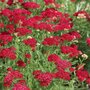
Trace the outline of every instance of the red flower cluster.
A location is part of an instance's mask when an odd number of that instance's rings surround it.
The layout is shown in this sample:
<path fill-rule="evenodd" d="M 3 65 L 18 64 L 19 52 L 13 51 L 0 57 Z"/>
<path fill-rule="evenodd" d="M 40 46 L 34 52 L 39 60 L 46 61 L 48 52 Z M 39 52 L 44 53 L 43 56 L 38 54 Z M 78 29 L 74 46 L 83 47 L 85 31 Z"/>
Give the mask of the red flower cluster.
<path fill-rule="evenodd" d="M 8 58 L 12 60 L 15 60 L 16 58 L 15 50 L 12 48 L 5 48 L 1 50 L 0 51 L 0 58 Z"/>
<path fill-rule="evenodd" d="M 6 87 L 10 87 L 14 79 L 19 79 L 23 77 L 23 75 L 17 70 L 12 70 L 11 72 L 10 70 L 4 78 L 4 86 Z"/>
<path fill-rule="evenodd" d="M 73 45 L 69 46 L 61 46 L 61 52 L 65 54 L 69 54 L 69 57 L 78 57 L 80 55 L 80 51 L 79 51 L 77 46 L 76 45 Z"/>
<path fill-rule="evenodd" d="M 30 39 L 23 40 L 23 43 L 29 46 L 33 49 L 35 49 L 37 42 L 35 38 L 28 38 Z"/>
<path fill-rule="evenodd" d="M 6 32 L 2 32 L 1 34 L 0 32 L 0 43 L 1 45 L 5 45 L 9 43 L 10 42 L 12 42 L 13 38 L 10 34 Z"/>
<path fill-rule="evenodd" d="M 34 77 L 38 80 L 39 80 L 41 86 L 48 86 L 51 82 L 53 78 L 51 73 L 48 72 L 44 73 L 38 70 L 37 70 L 33 72 Z"/>
<path fill-rule="evenodd" d="M 40 5 L 34 2 L 26 2 L 22 4 L 24 8 L 29 9 L 29 8 L 34 9 L 41 7 L 40 6 Z"/>
<path fill-rule="evenodd" d="M 20 82 L 16 83 L 15 83 L 13 88 L 11 89 L 14 90 L 30 90 L 29 87 L 28 87 L 24 84 L 23 84 Z"/>
<path fill-rule="evenodd" d="M 29 34 L 33 33 L 32 32 L 31 30 L 24 28 L 18 28 L 14 31 L 18 33 L 18 36 L 23 36 Z"/>
<path fill-rule="evenodd" d="M 66 60 L 62 60 L 59 56 L 55 54 L 52 54 L 48 56 L 48 61 L 53 62 L 54 62 L 58 70 L 63 70 L 61 69 L 65 70 L 66 68 L 70 68 L 72 66 L 71 62 L 70 62 Z"/>
<path fill-rule="evenodd" d="M 21 67 L 25 67 L 26 65 L 26 63 L 22 60 L 18 60 L 16 63 L 17 66 Z"/>
<path fill-rule="evenodd" d="M 70 68 L 72 66 L 71 62 L 65 60 L 61 60 L 61 59 L 58 55 L 54 54 L 52 54 L 48 57 L 48 61 L 53 62 L 54 62 L 56 66 L 58 71 L 54 73 L 48 73 L 50 72 L 43 73 L 39 70 L 34 71 L 33 74 L 36 79 L 39 80 L 41 86 L 48 86 L 51 82 L 53 79 L 54 78 L 60 78 L 66 80 L 70 80 L 70 73 L 65 71 L 65 69 Z"/>
<path fill-rule="evenodd" d="M 58 36 L 53 36 L 49 38 L 45 38 L 43 42 L 42 43 L 43 45 L 50 46 L 54 45 L 58 46 L 61 42 L 60 37 Z"/>

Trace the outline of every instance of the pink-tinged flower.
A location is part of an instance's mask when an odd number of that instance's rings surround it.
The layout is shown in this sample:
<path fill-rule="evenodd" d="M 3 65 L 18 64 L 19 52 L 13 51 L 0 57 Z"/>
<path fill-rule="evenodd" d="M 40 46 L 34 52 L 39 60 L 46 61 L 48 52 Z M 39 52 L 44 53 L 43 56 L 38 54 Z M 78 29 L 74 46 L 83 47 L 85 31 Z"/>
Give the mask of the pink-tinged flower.
<path fill-rule="evenodd" d="M 23 40 L 23 43 L 29 46 L 33 49 L 36 47 L 37 42 L 35 38 L 28 38 L 30 39 Z"/>
<path fill-rule="evenodd" d="M 21 5 L 23 5 L 23 7 L 29 9 L 29 8 L 34 9 L 39 8 L 41 6 L 35 2 L 25 2 Z"/>
<path fill-rule="evenodd" d="M 87 12 L 83 10 L 84 11 L 79 11 L 74 13 L 74 16 L 78 16 L 81 15 L 87 17 L 88 13 Z"/>
<path fill-rule="evenodd" d="M 53 36 L 48 38 L 47 39 L 46 37 L 42 43 L 43 45 L 50 46 L 54 45 L 57 46 L 61 43 L 60 38 L 59 36 Z"/>
<path fill-rule="evenodd" d="M 87 38 L 86 41 L 87 45 L 90 46 L 90 38 Z"/>
<path fill-rule="evenodd" d="M 15 51 L 10 48 L 5 48 L 1 50 L 0 53 L 0 58 L 8 58 L 12 60 L 15 60 L 16 58 L 16 56 Z"/>
<path fill-rule="evenodd" d="M 48 56 L 48 61 L 53 62 L 54 62 L 58 71 L 63 70 L 61 69 L 65 70 L 66 68 L 70 68 L 72 66 L 71 62 L 70 62 L 66 60 L 62 60 L 59 56 L 55 54 L 52 54 Z"/>
<path fill-rule="evenodd" d="M 5 45 L 9 43 L 10 42 L 12 42 L 13 38 L 8 32 L 4 32 L 0 33 L 0 40 L 2 45 Z"/>
<path fill-rule="evenodd" d="M 63 69 L 64 70 L 71 67 L 72 65 L 72 63 L 66 60 L 59 60 L 59 61 L 55 63 L 57 68 L 57 70 L 61 71 L 59 70 Z"/>
<path fill-rule="evenodd" d="M 32 56 L 28 53 L 26 53 L 25 55 L 25 59 L 26 58 L 30 59 L 31 57 Z"/>
<path fill-rule="evenodd" d="M 61 71 L 56 72 L 54 76 L 56 77 L 54 78 L 58 78 L 66 80 L 70 80 L 71 78 L 70 77 L 70 73 L 63 70 L 59 70 Z"/>
<path fill-rule="evenodd" d="M 33 74 L 36 79 L 39 80 L 41 86 L 46 86 L 50 85 L 51 82 L 53 78 L 51 73 L 48 72 L 44 73 L 40 72 L 42 71 L 34 71 L 34 73 Z"/>
<path fill-rule="evenodd" d="M 76 71 L 76 76 L 77 76 L 79 81 L 81 81 L 81 82 L 85 80 L 89 77 L 89 73 L 85 70 L 84 69 L 80 69 Z"/>
<path fill-rule="evenodd" d="M 20 67 L 25 67 L 26 65 L 26 63 L 24 61 L 20 60 L 19 59 L 16 63 L 17 66 Z"/>
<path fill-rule="evenodd" d="M 4 28 L 4 23 L 0 23 L 0 28 Z"/>
<path fill-rule="evenodd" d="M 18 36 L 24 36 L 28 34 L 31 34 L 32 32 L 32 31 L 26 28 L 18 28 L 14 31 L 18 33 Z"/>
<path fill-rule="evenodd" d="M 30 90 L 28 86 L 19 82 L 17 83 L 15 83 L 13 88 L 11 89 L 14 90 Z"/>
<path fill-rule="evenodd" d="M 10 70 L 12 71 L 8 71 L 8 72 L 4 78 L 4 86 L 6 87 L 10 87 L 14 79 L 20 79 L 24 76 L 17 70 Z"/>

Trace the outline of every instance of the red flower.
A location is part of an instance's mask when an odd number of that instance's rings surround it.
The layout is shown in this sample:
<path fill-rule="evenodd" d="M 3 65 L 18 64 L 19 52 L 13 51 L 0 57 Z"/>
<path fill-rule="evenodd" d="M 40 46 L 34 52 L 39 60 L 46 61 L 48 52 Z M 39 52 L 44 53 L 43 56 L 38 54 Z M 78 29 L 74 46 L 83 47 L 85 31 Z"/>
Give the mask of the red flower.
<path fill-rule="evenodd" d="M 84 11 L 79 11 L 74 13 L 74 16 L 79 16 L 77 15 L 82 14 L 87 17 L 88 13 L 87 12 L 83 10 Z"/>
<path fill-rule="evenodd" d="M 14 90 L 30 90 L 29 87 L 26 86 L 26 85 L 19 82 L 13 85 L 15 86 L 11 89 Z"/>
<path fill-rule="evenodd" d="M 51 82 L 53 78 L 51 73 L 48 72 L 44 73 L 40 72 L 42 71 L 34 71 L 34 73 L 33 74 L 36 79 L 39 80 L 41 86 L 48 86 Z"/>
<path fill-rule="evenodd" d="M 10 87 L 13 81 L 13 80 L 18 78 L 18 79 L 23 77 L 23 75 L 17 70 L 11 70 L 11 72 L 10 70 L 4 78 L 4 86 L 6 87 Z"/>
<path fill-rule="evenodd" d="M 0 28 L 4 28 L 4 23 L 0 23 Z"/>
<path fill-rule="evenodd" d="M 47 39 L 46 37 L 42 43 L 43 45 L 50 46 L 54 45 L 58 46 L 60 43 L 60 37 L 58 36 L 53 36 L 48 38 Z"/>
<path fill-rule="evenodd" d="M 13 4 L 13 0 L 8 0 L 7 4 L 10 5 L 12 5 Z"/>
<path fill-rule="evenodd" d="M 31 58 L 31 55 L 28 53 L 27 54 L 26 52 L 25 57 L 29 59 Z"/>
<path fill-rule="evenodd" d="M 35 9 L 40 7 L 40 5 L 34 2 L 26 2 L 22 4 L 24 8 L 26 8 L 29 9 L 27 8 Z"/>
<path fill-rule="evenodd" d="M 16 59 L 16 55 L 14 51 L 10 48 L 5 48 L 1 50 L 0 53 L 0 58 L 10 58 L 11 60 L 15 60 Z"/>
<path fill-rule="evenodd" d="M 13 38 L 10 34 L 6 32 L 2 32 L 1 34 L 0 32 L 0 40 L 2 45 L 5 45 L 9 43 L 10 42 L 12 42 Z"/>
<path fill-rule="evenodd" d="M 37 42 L 35 38 L 31 38 L 29 39 L 23 40 L 23 43 L 30 46 L 32 49 L 36 47 Z"/>
<path fill-rule="evenodd" d="M 65 54 L 69 54 L 69 57 L 77 57 L 80 53 L 79 49 L 78 51 L 76 45 L 74 48 L 71 44 L 71 46 L 62 46 L 61 48 L 61 52 Z"/>
<path fill-rule="evenodd" d="M 64 69 L 63 70 L 72 66 L 71 62 L 70 62 L 66 60 L 62 60 L 59 56 L 55 54 L 51 54 L 48 58 L 48 61 L 53 62 L 54 62 L 58 70 Z"/>
<path fill-rule="evenodd" d="M 26 63 L 21 60 L 19 60 L 16 62 L 17 66 L 21 67 L 25 67 L 26 65 Z"/>
<path fill-rule="evenodd" d="M 90 77 L 86 79 L 86 83 L 89 84 L 90 84 Z"/>
<path fill-rule="evenodd" d="M 55 54 L 52 54 L 48 56 L 48 61 L 53 62 L 57 62 L 61 60 L 59 56 Z"/>
<path fill-rule="evenodd" d="M 86 80 L 89 76 L 88 72 L 87 71 L 83 69 L 80 69 L 76 71 L 76 75 L 78 78 L 78 80 L 82 82 L 82 81 Z"/>
<path fill-rule="evenodd" d="M 50 4 L 55 3 L 55 0 L 44 0 L 44 1 L 46 5 Z"/>
<path fill-rule="evenodd" d="M 1 14 L 5 16 L 9 17 L 13 15 L 13 13 L 10 9 L 4 8 L 6 9 L 2 10 Z"/>
<path fill-rule="evenodd" d="M 90 46 L 90 38 L 87 38 L 86 41 L 87 45 Z"/>
<path fill-rule="evenodd" d="M 66 80 L 70 80 L 70 73 L 63 70 L 61 70 L 55 73 L 55 78 L 60 78 Z"/>
<path fill-rule="evenodd" d="M 23 36 L 27 34 L 31 34 L 32 32 L 32 31 L 26 28 L 18 28 L 15 30 L 18 34 L 18 36 Z"/>

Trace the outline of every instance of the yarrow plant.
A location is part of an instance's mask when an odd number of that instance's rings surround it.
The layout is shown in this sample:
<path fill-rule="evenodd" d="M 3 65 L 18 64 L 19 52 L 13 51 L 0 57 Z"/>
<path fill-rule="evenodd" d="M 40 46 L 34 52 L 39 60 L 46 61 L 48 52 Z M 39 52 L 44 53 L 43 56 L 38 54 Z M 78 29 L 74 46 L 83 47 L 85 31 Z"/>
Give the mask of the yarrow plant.
<path fill-rule="evenodd" d="M 89 32 L 90 26 L 90 1 L 88 0 L 0 0 L 0 90 L 77 90 L 89 90 L 90 88 L 90 30 Z"/>

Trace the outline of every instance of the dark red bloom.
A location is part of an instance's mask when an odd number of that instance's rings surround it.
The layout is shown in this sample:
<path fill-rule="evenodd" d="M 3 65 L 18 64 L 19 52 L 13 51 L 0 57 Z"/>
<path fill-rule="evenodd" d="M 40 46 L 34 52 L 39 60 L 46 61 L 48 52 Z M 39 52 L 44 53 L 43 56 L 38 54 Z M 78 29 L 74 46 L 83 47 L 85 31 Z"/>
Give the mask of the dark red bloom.
<path fill-rule="evenodd" d="M 30 59 L 31 57 L 32 56 L 28 53 L 26 53 L 25 55 L 25 59 L 26 58 Z"/>
<path fill-rule="evenodd" d="M 13 0 L 8 0 L 7 4 L 10 5 L 12 5 L 13 4 Z"/>
<path fill-rule="evenodd" d="M 90 38 L 87 38 L 86 41 L 87 45 L 90 46 Z"/>
<path fill-rule="evenodd" d="M 24 61 L 20 60 L 19 59 L 16 63 L 17 66 L 21 67 L 25 67 L 26 65 L 26 63 Z"/>

